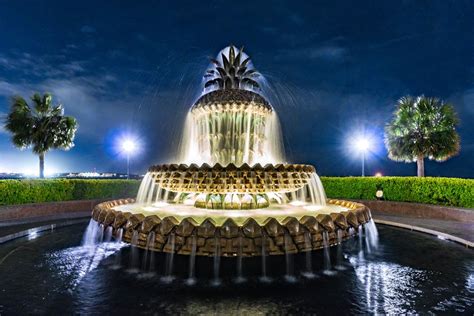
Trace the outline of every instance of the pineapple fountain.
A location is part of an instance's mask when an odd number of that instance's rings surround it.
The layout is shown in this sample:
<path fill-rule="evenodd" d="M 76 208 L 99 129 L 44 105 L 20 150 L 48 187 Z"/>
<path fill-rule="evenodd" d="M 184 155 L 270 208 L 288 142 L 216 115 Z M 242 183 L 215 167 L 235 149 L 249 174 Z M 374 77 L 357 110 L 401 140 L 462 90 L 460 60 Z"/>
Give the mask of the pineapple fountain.
<path fill-rule="evenodd" d="M 223 50 L 216 59 L 211 60 L 212 66 L 205 74 L 204 92 L 191 108 L 186 119 L 178 163 L 151 166 L 142 182 L 136 199 L 124 199 L 102 203 L 93 208 L 91 225 L 107 229 L 118 239 L 147 250 L 196 256 L 232 257 L 261 256 L 306 252 L 334 245 L 361 232 L 362 224 L 373 225 L 369 209 L 363 205 L 355 202 L 327 199 L 322 185 L 314 167 L 310 165 L 286 163 L 280 137 L 280 129 L 277 115 L 273 107 L 260 92 L 259 75 L 253 67 L 249 57 L 240 49 L 230 46 Z"/>

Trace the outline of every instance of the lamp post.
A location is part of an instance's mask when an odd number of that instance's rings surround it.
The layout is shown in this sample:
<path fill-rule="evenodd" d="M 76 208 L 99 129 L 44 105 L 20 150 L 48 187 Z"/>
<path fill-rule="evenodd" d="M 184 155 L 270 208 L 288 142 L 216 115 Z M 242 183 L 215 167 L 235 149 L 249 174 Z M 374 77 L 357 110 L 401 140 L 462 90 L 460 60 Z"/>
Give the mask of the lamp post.
<path fill-rule="evenodd" d="M 136 143 L 129 139 L 127 139 L 123 141 L 122 146 L 122 150 L 126 153 L 127 161 L 127 179 L 131 178 L 130 177 L 130 156 L 136 151 L 137 147 Z"/>
<path fill-rule="evenodd" d="M 355 144 L 357 149 L 361 154 L 361 176 L 364 177 L 365 175 L 365 158 L 367 150 L 370 148 L 370 144 L 368 139 L 362 137 L 357 139 Z"/>

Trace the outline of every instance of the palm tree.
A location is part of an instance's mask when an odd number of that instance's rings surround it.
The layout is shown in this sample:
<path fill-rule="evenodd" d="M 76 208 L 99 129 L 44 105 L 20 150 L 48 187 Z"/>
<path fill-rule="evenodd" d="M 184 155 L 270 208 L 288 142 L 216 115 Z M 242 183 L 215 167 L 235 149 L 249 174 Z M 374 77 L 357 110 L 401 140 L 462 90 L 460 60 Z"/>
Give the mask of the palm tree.
<path fill-rule="evenodd" d="M 424 158 L 428 158 L 431 160 L 444 161 L 457 154 L 460 149 L 460 138 L 456 130 L 456 125 L 460 122 L 452 105 L 443 102 L 436 98 L 421 96 L 415 98 L 409 96 L 399 99 L 393 120 L 385 127 L 385 142 L 389 158 L 396 161 L 412 162 L 417 161 L 417 174 L 420 178 L 424 176 Z"/>
<path fill-rule="evenodd" d="M 205 88 L 210 87 L 216 87 L 219 89 L 239 89 L 247 87 L 259 89 L 259 83 L 254 79 L 260 75 L 256 70 L 249 67 L 250 57 L 244 58 L 243 51 L 243 46 L 236 55 L 236 50 L 233 45 L 230 44 L 228 56 L 221 52 L 222 63 L 216 59 L 210 59 L 214 66 L 210 70 L 209 68 L 204 76 L 206 81 L 205 84 Z"/>
<path fill-rule="evenodd" d="M 51 149 L 60 149 L 67 150 L 74 146 L 73 142 L 77 126 L 75 118 L 63 115 L 64 113 L 62 105 L 52 106 L 52 98 L 51 94 L 46 93 L 41 98 L 40 94 L 34 94 L 32 98 L 33 104 L 31 107 L 22 96 L 13 96 L 11 110 L 6 119 L 5 126 L 6 130 L 12 133 L 12 141 L 15 146 L 21 149 L 32 147 L 33 152 L 39 156 L 39 170 L 40 178 L 44 178 L 44 155 Z"/>

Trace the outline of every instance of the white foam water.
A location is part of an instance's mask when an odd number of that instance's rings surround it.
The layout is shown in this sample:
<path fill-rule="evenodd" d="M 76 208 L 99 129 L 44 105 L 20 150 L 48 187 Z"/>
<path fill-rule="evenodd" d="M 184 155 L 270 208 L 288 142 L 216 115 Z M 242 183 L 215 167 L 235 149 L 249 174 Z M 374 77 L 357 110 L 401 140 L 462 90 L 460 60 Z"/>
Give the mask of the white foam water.
<path fill-rule="evenodd" d="M 82 246 L 93 246 L 99 243 L 100 242 L 101 234 L 101 229 L 99 225 L 95 220 L 91 219 L 88 225 L 84 234 L 82 242 Z"/>

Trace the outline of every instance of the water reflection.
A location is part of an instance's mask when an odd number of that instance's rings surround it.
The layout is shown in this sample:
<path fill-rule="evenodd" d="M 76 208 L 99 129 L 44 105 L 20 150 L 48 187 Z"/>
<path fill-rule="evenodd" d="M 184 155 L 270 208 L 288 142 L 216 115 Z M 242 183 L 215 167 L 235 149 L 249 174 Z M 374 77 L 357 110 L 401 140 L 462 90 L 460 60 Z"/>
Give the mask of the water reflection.
<path fill-rule="evenodd" d="M 474 315 L 474 265 L 469 265 L 466 270 L 469 271 L 467 275 L 464 287 L 456 282 L 449 284 L 445 287 L 435 288 L 441 297 L 447 291 L 449 290 L 449 285 L 454 286 L 459 288 L 458 293 L 447 298 L 442 299 L 434 308 L 435 311 L 440 312 L 446 312 L 452 310 L 454 310 L 459 313 L 465 313 L 471 311 Z"/>
<path fill-rule="evenodd" d="M 102 260 L 112 255 L 128 244 L 123 243 L 112 242 L 105 242 L 100 244 L 85 246 L 72 247 L 53 252 L 47 255 L 47 260 L 52 269 L 61 277 L 65 277 L 70 280 L 70 288 L 73 289 L 77 286 L 86 275 L 98 267 Z"/>
<path fill-rule="evenodd" d="M 373 313 L 387 313 L 391 314 L 410 313 L 414 313 L 412 306 L 414 300 L 417 296 L 419 283 L 424 281 L 428 277 L 429 273 L 425 271 L 415 269 L 393 263 L 381 262 L 362 261 L 356 256 L 351 256 L 349 259 L 355 270 L 358 281 L 357 285 L 365 297 L 365 302 L 367 311 Z"/>

